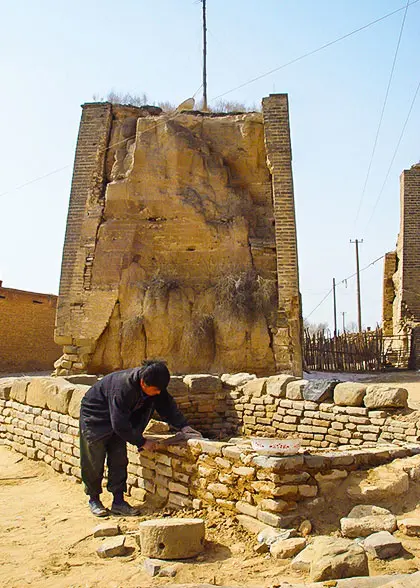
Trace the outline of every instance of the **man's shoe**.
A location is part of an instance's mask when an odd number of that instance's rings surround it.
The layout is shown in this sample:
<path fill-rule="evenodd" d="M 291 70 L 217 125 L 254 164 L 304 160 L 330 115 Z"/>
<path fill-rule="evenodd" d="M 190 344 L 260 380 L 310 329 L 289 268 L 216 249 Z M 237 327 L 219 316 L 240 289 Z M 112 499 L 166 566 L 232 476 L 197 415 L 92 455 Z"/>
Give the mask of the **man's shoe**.
<path fill-rule="evenodd" d="M 132 506 L 125 501 L 116 503 L 114 502 L 111 507 L 111 513 L 116 515 L 125 516 L 138 516 L 140 513 L 140 509 Z"/>
<path fill-rule="evenodd" d="M 89 502 L 89 507 L 93 515 L 99 517 L 104 517 L 109 515 L 109 514 L 108 510 L 104 507 L 100 500 L 96 499 L 90 499 Z"/>

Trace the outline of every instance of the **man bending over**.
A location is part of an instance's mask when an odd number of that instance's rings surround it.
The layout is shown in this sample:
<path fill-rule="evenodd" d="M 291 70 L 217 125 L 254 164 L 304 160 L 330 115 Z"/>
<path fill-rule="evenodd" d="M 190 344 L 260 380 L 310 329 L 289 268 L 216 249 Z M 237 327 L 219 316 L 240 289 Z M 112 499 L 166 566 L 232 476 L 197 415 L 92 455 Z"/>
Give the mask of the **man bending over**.
<path fill-rule="evenodd" d="M 189 435 L 202 436 L 189 426 L 185 418 L 178 408 L 175 401 L 167 390 L 170 379 L 170 374 L 165 362 L 151 360 L 144 362 L 141 367 L 119 371 L 107 375 L 88 390 L 81 403 L 80 420 L 80 450 L 81 474 L 86 493 L 89 497 L 89 506 L 92 513 L 99 517 L 109 514 L 100 499 L 105 460 L 107 460 L 108 472 L 107 488 L 113 495 L 111 513 L 119 515 L 132 516 L 139 514 L 139 510 L 128 504 L 123 497 L 126 487 L 128 458 L 126 443 L 134 444 L 139 449 L 154 450 L 154 444 L 143 437 L 143 432 L 149 422 L 154 410 L 172 426 Z"/>

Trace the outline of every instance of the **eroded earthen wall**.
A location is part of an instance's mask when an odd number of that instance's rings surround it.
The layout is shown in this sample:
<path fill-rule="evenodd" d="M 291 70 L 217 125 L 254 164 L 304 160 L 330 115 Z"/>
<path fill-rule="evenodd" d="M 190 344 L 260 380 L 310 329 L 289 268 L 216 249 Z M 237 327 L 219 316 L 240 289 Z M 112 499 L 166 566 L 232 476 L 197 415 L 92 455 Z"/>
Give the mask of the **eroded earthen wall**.
<path fill-rule="evenodd" d="M 264 101 L 262 113 L 217 116 L 193 112 L 162 115 L 158 109 L 89 104 L 84 106 L 77 150 L 64 253 L 56 334 L 56 341 L 64 345 L 64 355 L 56 366 L 59 374 L 88 370 L 101 373 L 136 365 L 147 357 L 164 357 L 174 373 L 244 371 L 271 373 L 280 370 L 301 374 L 300 331 L 300 308 L 287 95 L 273 95 Z"/>
<path fill-rule="evenodd" d="M 393 277 L 397 269 L 397 255 L 395 251 L 385 254 L 383 287 L 383 331 L 385 336 L 391 336 L 393 333 L 393 305 L 395 297 L 395 291 Z"/>
<path fill-rule="evenodd" d="M 22 371 L 50 370 L 53 363 L 61 354 L 61 348 L 54 341 L 54 328 L 57 300 L 57 296 L 36 293 L 0 287 L 0 372 L 9 372 L 14 373 Z"/>

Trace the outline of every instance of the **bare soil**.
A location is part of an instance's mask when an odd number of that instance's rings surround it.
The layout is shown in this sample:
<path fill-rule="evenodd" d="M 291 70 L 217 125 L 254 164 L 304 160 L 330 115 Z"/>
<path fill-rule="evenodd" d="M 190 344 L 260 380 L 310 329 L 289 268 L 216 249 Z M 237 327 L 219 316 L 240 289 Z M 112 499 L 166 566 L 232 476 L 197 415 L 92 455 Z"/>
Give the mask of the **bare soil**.
<path fill-rule="evenodd" d="M 237 525 L 233 513 L 230 517 L 215 510 L 176 513 L 176 516 L 201 516 L 205 519 L 207 544 L 204 553 L 197 558 L 181 562 L 175 578 L 150 578 L 143 569 L 144 559 L 135 540 L 135 533 L 141 520 L 173 514 L 169 512 L 146 507 L 142 516 L 134 518 L 117 518 L 129 548 L 126 556 L 104 560 L 97 557 L 96 550 L 102 540 L 92 537 L 92 530 L 101 521 L 90 514 L 81 485 L 70 481 L 41 462 L 34 462 L 0 445 L 0 586 L 18 588 L 28 586 L 47 588 L 78 587 L 82 588 L 138 588 L 176 583 L 204 583 L 224 585 L 273 587 L 282 581 L 301 582 L 306 578 L 289 569 L 290 560 L 272 560 L 268 555 L 256 555 L 253 549 L 257 540 Z M 413 572 L 420 569 L 420 538 L 409 538 L 397 533 L 405 550 L 402 556 L 385 562 L 369 559 L 370 575 Z M 416 372 L 390 373 L 377 375 L 356 375 L 356 379 L 397 383 L 409 389 L 411 407 L 420 409 L 420 375 Z M 325 533 L 336 534 L 341 513 L 338 508 L 315 511 L 310 516 L 316 534 Z M 410 486 L 410 494 L 395 502 L 394 515 L 420 516 L 420 484 Z M 104 501 L 109 507 L 109 495 L 104 493 Z M 337 503 L 343 505 L 342 497 L 337 497 Z"/>

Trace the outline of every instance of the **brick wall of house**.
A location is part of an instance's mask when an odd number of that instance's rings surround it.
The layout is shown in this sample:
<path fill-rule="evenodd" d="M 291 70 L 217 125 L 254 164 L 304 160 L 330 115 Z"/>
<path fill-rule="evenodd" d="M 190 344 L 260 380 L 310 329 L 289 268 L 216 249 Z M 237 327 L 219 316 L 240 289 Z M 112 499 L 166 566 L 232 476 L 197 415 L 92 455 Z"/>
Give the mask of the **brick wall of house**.
<path fill-rule="evenodd" d="M 57 300 L 57 296 L 30 292 L 0 287 L 0 372 L 11 372 L 45 370 L 52 370 L 54 361 L 60 356 L 61 348 L 54 343 L 54 326 Z"/>

